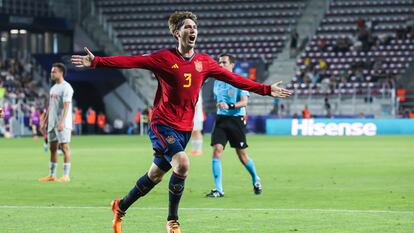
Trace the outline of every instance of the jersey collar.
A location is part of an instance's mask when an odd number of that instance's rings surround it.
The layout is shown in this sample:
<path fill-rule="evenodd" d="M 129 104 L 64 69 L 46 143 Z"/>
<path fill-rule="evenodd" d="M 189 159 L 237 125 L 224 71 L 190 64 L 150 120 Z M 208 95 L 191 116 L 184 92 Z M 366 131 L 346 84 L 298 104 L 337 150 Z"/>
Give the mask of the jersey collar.
<path fill-rule="evenodd" d="M 196 53 L 195 50 L 192 56 L 188 57 L 183 56 L 179 51 L 177 47 L 175 50 L 177 54 L 178 54 L 183 61 L 192 61 L 192 60 L 194 57 Z"/>

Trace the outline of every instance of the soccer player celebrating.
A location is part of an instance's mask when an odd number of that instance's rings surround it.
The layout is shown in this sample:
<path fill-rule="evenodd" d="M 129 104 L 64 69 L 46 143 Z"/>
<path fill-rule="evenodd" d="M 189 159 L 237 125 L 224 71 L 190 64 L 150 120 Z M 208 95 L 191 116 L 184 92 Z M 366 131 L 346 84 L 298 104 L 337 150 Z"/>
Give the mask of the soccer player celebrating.
<path fill-rule="evenodd" d="M 51 71 L 51 79 L 55 82 L 50 91 L 49 107 L 48 107 L 46 116 L 41 124 L 44 132 L 46 127 L 47 127 L 48 140 L 50 145 L 50 175 L 38 180 L 44 182 L 50 181 L 69 182 L 70 180 L 70 171 L 71 165 L 70 161 L 71 157 L 70 153 L 69 144 L 71 138 L 72 122 L 72 97 L 74 92 L 70 84 L 64 80 L 64 76 L 66 73 L 66 67 L 61 63 L 53 63 Z M 56 174 L 58 155 L 58 150 L 59 144 L 63 152 L 64 156 L 63 176 L 57 180 Z"/>
<path fill-rule="evenodd" d="M 248 147 L 245 132 L 245 119 L 249 93 L 247 91 L 241 90 L 233 86 L 222 81 L 217 80 L 214 84 L 214 97 L 217 103 L 217 117 L 212 134 L 211 145 L 213 148 L 212 171 L 215 184 L 215 188 L 206 197 L 223 197 L 224 193 L 222 185 L 222 169 L 220 160 L 227 141 L 229 141 L 231 147 L 235 148 L 235 149 L 240 161 L 245 167 L 252 177 L 253 188 L 255 194 L 260 194 L 262 190 L 261 184 L 254 165 L 253 160 L 249 158 L 245 149 Z M 233 71 L 235 64 L 235 58 L 229 54 L 221 54 L 219 57 L 219 65 L 229 71 Z"/>
<path fill-rule="evenodd" d="M 159 183 L 165 174 L 172 168 L 172 174 L 169 181 L 169 204 L 166 230 L 170 233 L 181 233 L 178 221 L 178 206 L 184 190 L 185 180 L 188 174 L 189 166 L 189 159 L 185 152 L 185 148 L 189 140 L 193 126 L 194 112 L 201 86 L 208 77 L 214 77 L 229 83 L 239 88 L 255 92 L 262 95 L 270 95 L 276 97 L 286 97 L 291 95 L 290 91 L 279 87 L 277 83 L 270 86 L 254 82 L 234 74 L 222 68 L 210 57 L 204 54 L 195 53 L 194 49 L 198 34 L 197 25 L 197 16 L 190 12 L 175 12 L 170 16 L 168 21 L 170 31 L 178 43 L 177 48 L 161 50 L 147 55 L 139 56 L 125 56 L 103 57 L 94 56 L 86 47 L 87 56 L 72 55 L 72 63 L 79 67 L 141 68 L 150 70 L 154 73 L 159 83 L 154 102 L 154 110 L 149 131 L 149 136 L 155 153 L 153 162 L 147 173 L 140 178 L 128 194 L 121 199 L 115 199 L 112 203 L 112 209 L 114 213 L 113 228 L 116 233 L 122 232 L 121 225 L 126 211 L 135 201 L 149 192 L 155 185 Z"/>

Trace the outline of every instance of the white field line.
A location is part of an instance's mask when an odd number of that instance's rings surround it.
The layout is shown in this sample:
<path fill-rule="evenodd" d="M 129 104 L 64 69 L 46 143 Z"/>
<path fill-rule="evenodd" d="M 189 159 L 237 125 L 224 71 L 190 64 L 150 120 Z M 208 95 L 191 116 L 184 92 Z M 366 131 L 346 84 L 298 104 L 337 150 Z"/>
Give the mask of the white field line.
<path fill-rule="evenodd" d="M 315 212 L 322 213 L 359 213 L 382 214 L 413 214 L 414 216 L 414 211 L 384 210 L 363 210 L 341 209 L 317 209 L 295 208 L 180 208 L 180 210 L 185 211 L 201 211 L 214 212 L 219 211 L 223 212 L 230 211 L 245 211 L 268 212 Z M 99 206 L 22 206 L 4 205 L 0 205 L 0 209 L 109 209 L 109 207 Z M 147 210 L 152 211 L 167 210 L 167 208 L 133 208 L 133 210 Z"/>

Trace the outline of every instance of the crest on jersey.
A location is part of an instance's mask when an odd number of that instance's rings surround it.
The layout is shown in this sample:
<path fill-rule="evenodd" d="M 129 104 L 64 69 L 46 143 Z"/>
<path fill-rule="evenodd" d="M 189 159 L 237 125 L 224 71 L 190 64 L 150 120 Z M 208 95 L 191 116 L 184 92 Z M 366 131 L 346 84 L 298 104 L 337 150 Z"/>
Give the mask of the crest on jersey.
<path fill-rule="evenodd" d="M 196 71 L 200 72 L 204 69 L 203 68 L 202 62 L 198 61 L 196 61 L 194 62 Z"/>
<path fill-rule="evenodd" d="M 170 144 L 176 143 L 175 142 L 175 138 L 171 135 L 169 135 L 166 139 L 166 141 Z"/>

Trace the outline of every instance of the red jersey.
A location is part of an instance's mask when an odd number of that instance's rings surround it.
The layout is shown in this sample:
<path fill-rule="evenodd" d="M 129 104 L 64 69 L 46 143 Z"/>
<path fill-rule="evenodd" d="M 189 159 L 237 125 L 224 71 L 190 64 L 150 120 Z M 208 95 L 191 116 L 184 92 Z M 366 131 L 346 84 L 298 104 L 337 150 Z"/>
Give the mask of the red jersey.
<path fill-rule="evenodd" d="M 151 121 L 153 123 L 161 123 L 169 126 L 177 130 L 186 131 L 192 131 L 194 114 L 200 88 L 208 77 L 212 77 L 230 84 L 241 89 L 254 92 L 261 95 L 271 95 L 271 86 L 254 82 L 220 67 L 215 60 L 205 54 L 199 54 L 195 53 L 190 59 L 183 58 L 176 49 L 166 49 L 146 55 L 130 56 L 95 57 L 92 63 L 92 67 L 131 68 L 140 68 L 152 71 L 155 75 L 158 81 L 158 87 L 154 101 L 153 108 L 154 112 Z"/>

